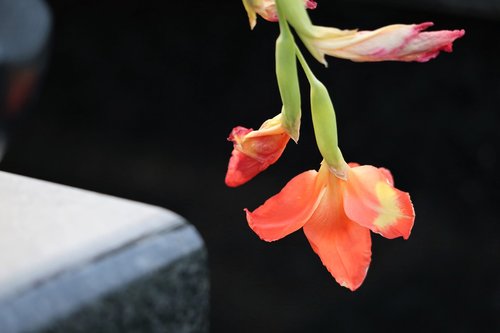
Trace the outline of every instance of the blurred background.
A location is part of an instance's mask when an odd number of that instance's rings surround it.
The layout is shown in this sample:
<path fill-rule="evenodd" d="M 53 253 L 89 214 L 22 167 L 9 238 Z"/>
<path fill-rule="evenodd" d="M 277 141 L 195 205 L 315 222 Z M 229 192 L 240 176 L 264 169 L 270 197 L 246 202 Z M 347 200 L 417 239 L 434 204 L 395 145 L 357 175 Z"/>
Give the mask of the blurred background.
<path fill-rule="evenodd" d="M 410 2 L 400 5 L 395 1 L 318 1 L 318 9 L 309 13 L 316 24 L 348 28 L 373 29 L 393 23 L 435 22 L 433 29 L 466 29 L 466 35 L 455 43 L 453 54 L 443 54 L 427 63 L 358 63 L 330 58 L 327 70 L 308 56 L 311 67 L 329 89 L 337 112 L 340 144 L 346 160 L 390 168 L 399 188 L 411 193 L 417 216 L 410 240 L 388 240 L 373 234 L 373 261 L 363 286 L 354 293 L 337 285 L 310 247 L 301 230 L 276 243 L 264 243 L 248 228 L 242 208 L 254 209 L 279 190 L 296 174 L 319 166 L 320 156 L 315 145 L 309 113 L 307 84 L 303 77 L 303 120 L 300 144 L 290 143 L 281 159 L 264 173 L 240 188 L 230 189 L 223 184 L 232 145 L 225 139 L 235 125 L 256 128 L 280 111 L 281 104 L 274 74 L 274 43 L 279 26 L 261 19 L 251 32 L 241 1 L 141 1 L 47 0 L 52 17 L 50 38 L 36 65 L 36 74 L 22 85 L 32 98 L 18 106 L 14 116 L 4 104 L 1 117 L 7 144 L 1 170 L 166 207 L 186 217 L 200 232 L 208 247 L 211 284 L 211 331 L 218 332 L 372 332 L 401 329 L 407 332 L 439 331 L 470 332 L 497 332 L 500 328 L 500 222 L 498 217 L 500 149 L 500 43 L 500 12 L 493 1 L 477 2 L 477 6 L 459 6 L 464 1 Z M 9 86 L 5 66 L 0 70 L 3 101 Z"/>

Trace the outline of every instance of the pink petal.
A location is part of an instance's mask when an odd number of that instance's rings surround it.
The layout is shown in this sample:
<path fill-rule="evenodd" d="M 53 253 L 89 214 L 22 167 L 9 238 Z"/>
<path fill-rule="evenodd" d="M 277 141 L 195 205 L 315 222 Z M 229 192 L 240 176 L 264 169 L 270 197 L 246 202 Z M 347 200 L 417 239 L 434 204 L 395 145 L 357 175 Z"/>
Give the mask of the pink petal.
<path fill-rule="evenodd" d="M 229 136 L 227 140 L 235 142 L 239 140 L 249 133 L 253 132 L 253 129 L 251 128 L 249 129 L 241 126 L 238 126 L 234 127 Z"/>
<path fill-rule="evenodd" d="M 307 9 L 312 9 L 310 10 L 316 9 L 317 5 L 317 3 L 315 1 L 311 0 L 305 0 L 306 4 L 305 4 Z"/>
<path fill-rule="evenodd" d="M 397 56 L 399 60 L 425 62 L 438 56 L 439 51 L 452 52 L 452 45 L 453 41 L 461 37 L 465 34 L 465 30 L 446 30 L 427 32 L 419 32 L 432 25 L 432 22 L 427 23 L 423 23 L 415 26 L 415 35 L 408 39 L 407 43 L 400 48 L 393 56 Z"/>
<path fill-rule="evenodd" d="M 302 227 L 314 212 L 324 192 L 324 187 L 317 183 L 316 179 L 317 173 L 314 169 L 303 173 L 295 177 L 276 195 L 267 200 L 265 203 L 252 212 L 245 209 L 248 223 L 252 230 L 259 235 L 260 238 L 267 241 L 272 241 L 280 239 Z"/>
<path fill-rule="evenodd" d="M 425 62 L 437 56 L 440 51 L 452 52 L 452 42 L 465 34 L 464 30 L 455 30 L 451 31 L 447 30 L 428 32 L 421 31 L 433 25 L 432 21 L 414 25 L 408 25 L 398 24 L 386 26 L 373 31 L 361 31 L 342 37 L 330 37 L 318 38 L 311 43 L 318 49 L 320 54 L 326 54 L 337 57 L 366 62 L 375 61 L 412 61 Z M 321 27 L 317 27 L 318 33 L 322 31 Z"/>

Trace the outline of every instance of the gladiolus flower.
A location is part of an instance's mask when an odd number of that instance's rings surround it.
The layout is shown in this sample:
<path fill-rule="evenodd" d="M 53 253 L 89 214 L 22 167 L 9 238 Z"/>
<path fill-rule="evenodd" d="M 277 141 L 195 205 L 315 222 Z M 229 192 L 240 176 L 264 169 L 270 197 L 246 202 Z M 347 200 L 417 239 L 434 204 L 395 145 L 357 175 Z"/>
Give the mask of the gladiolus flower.
<path fill-rule="evenodd" d="M 244 7 L 247 12 L 249 19 L 251 30 L 256 26 L 257 13 L 259 15 L 267 21 L 276 22 L 278 21 L 278 15 L 276 9 L 275 0 L 243 0 Z M 305 8 L 311 9 L 315 9 L 317 7 L 317 3 L 313 0 L 304 0 Z"/>
<path fill-rule="evenodd" d="M 425 62 L 436 57 L 440 51 L 452 52 L 452 42 L 465 34 L 464 30 L 422 31 L 433 25 L 432 21 L 425 23 L 408 25 L 398 24 L 386 26 L 373 31 L 340 30 L 333 28 L 315 26 L 309 27 L 311 34 L 299 34 L 304 43 L 317 60 L 326 65 L 325 54 L 336 57 L 362 62 L 386 61 Z"/>
<path fill-rule="evenodd" d="M 387 169 L 370 166 L 347 165 L 340 178 L 326 163 L 322 163 L 319 171 L 309 170 L 295 177 L 276 195 L 267 200 L 264 204 L 252 212 L 245 210 L 249 225 L 264 241 L 274 241 L 280 239 L 297 230 L 303 228 L 310 245 L 337 282 L 353 291 L 361 285 L 366 275 L 371 259 L 371 241 L 370 230 L 390 239 L 402 236 L 405 240 L 409 237 L 414 221 L 414 211 L 409 194 L 394 188 L 391 174 Z"/>
<path fill-rule="evenodd" d="M 290 138 L 282 123 L 282 117 L 281 114 L 264 122 L 260 128 L 256 131 L 239 126 L 234 128 L 230 134 L 228 140 L 233 142 L 234 146 L 229 163 L 225 180 L 226 186 L 235 187 L 242 185 L 273 164 L 278 160 L 285 148 Z"/>

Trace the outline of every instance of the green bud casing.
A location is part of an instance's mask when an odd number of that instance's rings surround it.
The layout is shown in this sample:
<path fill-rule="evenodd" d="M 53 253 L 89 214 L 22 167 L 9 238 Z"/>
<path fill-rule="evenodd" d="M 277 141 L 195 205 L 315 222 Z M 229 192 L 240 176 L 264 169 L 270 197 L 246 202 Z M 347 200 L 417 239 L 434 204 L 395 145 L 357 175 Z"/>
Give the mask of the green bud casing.
<path fill-rule="evenodd" d="M 327 89 L 320 81 L 315 78 L 310 78 L 311 94 L 311 108 L 314 131 L 318 147 L 321 154 L 328 165 L 335 170 L 343 170 L 346 164 L 338 147 L 338 143 L 336 119 L 334 108 Z"/>
<path fill-rule="evenodd" d="M 281 28 L 281 32 L 276 42 L 276 75 L 283 106 L 282 115 L 283 113 L 283 125 L 292 139 L 297 142 L 299 138 L 301 111 L 301 100 L 299 82 L 297 70 L 297 63 L 295 51 L 295 44 L 294 39 L 285 21 L 280 23 Z"/>

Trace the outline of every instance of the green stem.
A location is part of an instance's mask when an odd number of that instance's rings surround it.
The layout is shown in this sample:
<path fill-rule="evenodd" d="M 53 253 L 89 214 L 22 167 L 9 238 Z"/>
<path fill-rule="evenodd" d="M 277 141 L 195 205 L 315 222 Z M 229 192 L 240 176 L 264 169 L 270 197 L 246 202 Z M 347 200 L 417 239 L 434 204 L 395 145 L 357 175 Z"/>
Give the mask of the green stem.
<path fill-rule="evenodd" d="M 278 21 L 281 33 L 282 32 L 286 31 L 290 32 L 285 16 L 283 14 L 281 7 L 281 2 L 278 0 L 276 0 L 275 3 L 276 9 L 278 16 Z"/>
<path fill-rule="evenodd" d="M 307 63 L 302 53 L 298 47 L 296 45 L 295 47 L 295 52 L 299 61 L 310 84 L 312 85 L 311 81 L 312 82 L 316 82 L 315 81 L 319 82 L 319 80 L 315 77 Z"/>
<path fill-rule="evenodd" d="M 295 52 L 300 63 L 310 84 L 311 90 L 311 110 L 314 130 L 317 143 L 320 152 L 326 162 L 337 176 L 344 177 L 344 171 L 347 165 L 338 147 L 338 142 L 336 117 L 333 105 L 327 89 L 314 75 L 297 46 Z"/>
<path fill-rule="evenodd" d="M 279 20 L 280 34 L 276 42 L 276 75 L 283 106 L 282 112 L 283 118 L 283 126 L 291 137 L 297 142 L 299 137 L 301 110 L 301 99 L 299 82 L 297 70 L 297 62 L 295 52 L 295 41 L 282 10 L 282 4 L 277 0 L 276 5 Z"/>

